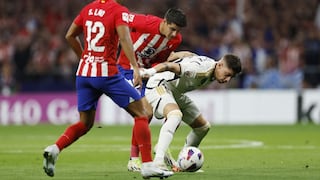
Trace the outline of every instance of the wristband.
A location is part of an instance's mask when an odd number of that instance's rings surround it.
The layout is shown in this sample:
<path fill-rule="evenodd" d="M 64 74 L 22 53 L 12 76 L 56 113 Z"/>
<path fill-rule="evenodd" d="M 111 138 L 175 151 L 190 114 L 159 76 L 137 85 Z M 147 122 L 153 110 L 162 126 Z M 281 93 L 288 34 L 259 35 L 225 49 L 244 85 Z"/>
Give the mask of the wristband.
<path fill-rule="evenodd" d="M 156 73 L 157 73 L 156 69 L 154 68 L 148 68 L 150 69 L 146 69 L 145 72 L 145 73 L 151 77 L 152 76 Z"/>

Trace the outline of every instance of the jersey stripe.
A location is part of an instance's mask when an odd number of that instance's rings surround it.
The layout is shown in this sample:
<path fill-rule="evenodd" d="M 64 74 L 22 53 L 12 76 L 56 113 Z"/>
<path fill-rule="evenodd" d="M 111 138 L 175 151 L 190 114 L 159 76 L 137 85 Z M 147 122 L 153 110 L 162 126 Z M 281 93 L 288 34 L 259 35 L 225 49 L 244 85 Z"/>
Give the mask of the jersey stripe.
<path fill-rule="evenodd" d="M 87 71 L 88 69 L 86 76 L 91 77 L 92 75 L 91 76 L 92 65 L 93 64 L 89 63 L 87 65 Z"/>
<path fill-rule="evenodd" d="M 98 63 L 95 62 L 91 63 L 92 68 L 91 66 L 91 71 L 89 76 L 96 76 L 97 74 L 97 64 Z"/>
<path fill-rule="evenodd" d="M 101 65 L 101 70 L 102 76 L 104 76 L 108 74 L 108 62 L 103 62 Z"/>
<path fill-rule="evenodd" d="M 82 58 L 79 63 L 78 68 L 76 74 L 77 75 L 81 75 L 83 71 L 84 65 L 82 62 Z"/>
<path fill-rule="evenodd" d="M 79 64 L 79 66 L 76 73 L 77 76 L 83 76 L 94 77 L 109 76 L 109 74 L 108 74 L 110 71 L 108 66 L 108 62 L 104 61 L 101 63 L 96 62 L 90 63 L 85 63 L 85 61 L 81 60 Z"/>
<path fill-rule="evenodd" d="M 100 64 L 97 64 L 97 76 L 100 76 L 98 77 L 102 76 L 101 67 L 102 69 L 102 64 L 98 63 Z"/>
<path fill-rule="evenodd" d="M 133 45 L 134 49 L 135 52 L 144 42 L 146 38 L 147 39 L 148 38 L 150 34 L 142 34 Z"/>
<path fill-rule="evenodd" d="M 164 49 L 166 46 L 168 42 L 168 39 L 167 38 L 163 38 L 163 40 L 161 44 L 160 44 L 158 48 L 156 48 L 156 50 L 155 54 L 154 54 L 150 57 L 153 57 L 159 53 L 160 51 L 164 50 Z"/>
<path fill-rule="evenodd" d="M 83 76 L 87 76 L 88 66 L 89 65 L 83 62 L 84 64 L 83 69 L 81 75 Z"/>

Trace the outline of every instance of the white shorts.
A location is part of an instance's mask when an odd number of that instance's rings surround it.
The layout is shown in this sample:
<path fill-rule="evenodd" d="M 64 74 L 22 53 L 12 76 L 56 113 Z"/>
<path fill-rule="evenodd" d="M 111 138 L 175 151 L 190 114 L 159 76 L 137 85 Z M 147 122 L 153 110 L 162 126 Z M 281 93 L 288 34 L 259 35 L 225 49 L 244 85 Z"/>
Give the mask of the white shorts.
<path fill-rule="evenodd" d="M 167 104 L 172 103 L 177 104 L 183 114 L 182 121 L 186 123 L 187 124 L 191 124 L 196 118 L 200 116 L 200 111 L 193 101 L 190 98 L 183 94 L 172 91 L 171 91 L 163 85 L 161 85 L 157 87 L 152 89 L 146 89 L 145 94 L 146 98 L 153 108 L 154 116 L 158 119 L 160 119 L 164 118 L 164 108 Z"/>

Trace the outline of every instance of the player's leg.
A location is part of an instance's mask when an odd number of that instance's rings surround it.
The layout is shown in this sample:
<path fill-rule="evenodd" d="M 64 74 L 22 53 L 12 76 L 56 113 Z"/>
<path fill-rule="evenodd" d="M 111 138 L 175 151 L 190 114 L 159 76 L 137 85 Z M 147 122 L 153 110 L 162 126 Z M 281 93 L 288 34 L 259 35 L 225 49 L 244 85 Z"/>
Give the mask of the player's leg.
<path fill-rule="evenodd" d="M 141 161 L 139 155 L 140 153 L 138 144 L 135 137 L 134 131 L 132 129 L 131 144 L 130 153 L 130 157 L 128 161 L 127 166 L 128 171 L 137 172 L 139 172 L 141 169 Z"/>
<path fill-rule="evenodd" d="M 187 135 L 185 143 L 185 146 L 193 146 L 198 147 L 203 138 L 204 138 L 210 129 L 211 126 L 209 122 L 206 120 L 204 118 L 201 114 L 199 109 L 198 108 L 190 98 L 184 95 L 177 100 L 177 101 L 184 115 L 182 121 L 189 125 L 192 129 L 188 135 Z"/>
<path fill-rule="evenodd" d="M 139 149 L 138 144 L 135 138 L 135 134 L 133 130 L 131 138 L 131 140 L 130 157 L 127 165 L 128 171 L 140 171 L 141 167 L 141 162 L 139 156 L 140 152 Z M 120 72 L 132 87 L 134 87 L 133 82 L 133 70 L 131 69 L 125 69 L 118 65 L 118 68 Z M 144 100 L 143 102 L 142 102 L 150 122 L 152 118 L 153 113 L 152 108 L 148 102 Z M 144 97 L 145 83 L 143 83 L 143 87 L 141 88 L 137 88 L 140 92 L 141 96 Z"/>
<path fill-rule="evenodd" d="M 165 158 L 165 156 L 172 141 L 176 130 L 180 123 L 182 118 L 182 114 L 177 105 L 177 104 L 172 103 L 165 105 L 165 111 L 166 120 L 163 124 L 160 130 L 159 136 L 158 138 L 156 152 L 154 160 L 156 164 L 160 165 L 158 166 L 166 167 Z"/>
<path fill-rule="evenodd" d="M 128 106 L 127 111 L 134 116 L 135 123 L 133 129 L 134 136 L 138 144 L 141 155 L 142 164 L 141 169 L 141 173 L 144 178 L 155 177 L 168 177 L 174 174 L 172 171 L 165 171 L 156 166 L 155 165 L 152 161 L 151 150 L 151 135 L 149 127 L 149 121 L 147 117 L 142 114 L 141 115 L 142 109 L 144 109 L 141 101 L 147 101 L 145 100 L 147 99 L 143 98 L 140 100 L 136 101 L 132 103 Z"/>
<path fill-rule="evenodd" d="M 152 161 L 151 150 L 151 138 L 149 126 L 148 121 L 149 123 L 149 121 L 146 110 L 145 110 L 143 105 L 143 101 L 146 101 L 145 97 L 140 99 L 130 103 L 125 109 L 134 117 L 134 121 L 135 121 L 133 129 L 133 133 L 132 133 L 135 139 L 135 142 L 139 145 L 137 146 L 142 147 L 138 149 L 141 150 L 142 160 L 142 162 L 147 162 Z"/>
<path fill-rule="evenodd" d="M 184 147 L 192 146 L 197 147 L 199 146 L 201 142 L 207 134 L 211 127 L 210 123 L 204 119 L 202 115 L 199 115 L 195 120 L 188 124 L 192 129 L 187 136 L 185 142 Z M 198 172 L 203 172 L 202 170 L 198 170 Z M 176 169 L 179 171 L 180 171 L 180 169 Z M 189 122 L 191 121 L 186 121 Z"/>
<path fill-rule="evenodd" d="M 128 162 L 127 167 L 129 171 L 140 171 L 141 169 L 141 162 L 139 157 L 140 151 L 139 146 L 136 140 L 136 134 L 134 129 L 132 132 L 131 141 L 130 158 Z M 141 99 L 142 105 L 136 105 L 135 102 L 130 103 L 127 109 L 129 109 L 127 111 L 134 117 L 147 116 L 149 122 L 151 121 L 153 113 L 151 105 L 147 102 L 145 97 L 144 97 Z M 144 112 L 142 115 L 141 112 Z M 140 108 L 144 107 L 143 108 L 143 109 Z"/>
<path fill-rule="evenodd" d="M 194 103 L 190 98 L 183 94 L 181 94 L 173 93 L 174 97 L 177 103 L 183 114 L 182 121 L 183 121 L 190 126 L 192 126 L 193 130 L 191 131 L 187 137 L 186 143 L 185 146 L 189 145 L 199 145 L 201 141 L 207 133 L 210 128 L 210 124 L 202 117 L 200 112 L 196 105 Z M 174 172 L 180 171 L 180 170 L 177 163 L 175 159 L 171 154 L 169 148 L 168 149 L 165 155 L 165 161 L 167 165 L 171 167 Z"/>
<path fill-rule="evenodd" d="M 198 147 L 201 142 L 203 139 L 207 134 L 211 127 L 210 123 L 204 119 L 202 115 L 200 115 L 190 124 L 189 125 L 192 129 L 189 133 L 186 138 L 185 145 L 186 146 L 193 146 Z"/>
<path fill-rule="evenodd" d="M 51 145 L 45 148 L 43 156 L 44 156 L 43 166 L 45 173 L 49 176 L 54 176 L 55 165 L 58 155 L 62 150 L 70 145 L 78 139 L 89 131 L 93 125 L 95 116 L 95 111 L 99 97 L 100 97 L 101 93 L 96 93 L 94 89 L 88 88 L 87 83 L 88 78 L 83 78 L 77 77 L 77 84 L 78 108 L 80 116 L 80 121 L 77 122 L 69 126 L 53 145 Z"/>
<path fill-rule="evenodd" d="M 157 118 L 165 117 L 166 120 L 161 127 L 157 144 L 156 152 L 155 156 L 154 161 L 158 166 L 164 168 L 162 169 L 167 169 L 164 159 L 166 153 L 173 138 L 176 129 L 180 123 L 182 118 L 182 114 L 175 100 L 170 91 L 168 91 L 164 86 L 160 86 L 150 90 L 146 90 L 146 96 L 151 104 L 154 108 L 154 113 Z"/>
<path fill-rule="evenodd" d="M 136 139 L 134 131 L 132 131 L 131 142 L 130 157 L 127 165 L 128 171 L 135 171 L 133 172 L 140 171 L 141 169 L 141 163 L 139 155 L 140 153 L 139 147 L 137 142 Z M 142 101 L 145 112 L 146 111 L 149 120 L 149 124 L 152 118 L 152 108 L 150 104 L 143 98 Z M 139 109 L 138 111 L 140 111 Z"/>
<path fill-rule="evenodd" d="M 134 121 L 133 132 L 135 139 L 139 147 L 141 154 L 142 163 L 141 172 L 142 176 L 146 178 L 153 177 L 167 177 L 173 175 L 173 172 L 169 171 L 164 171 L 154 166 L 152 161 L 151 148 L 151 135 L 149 127 L 149 122 L 148 115 L 146 109 L 143 105 L 146 103 L 146 99 L 140 95 L 136 89 L 131 86 L 128 82 L 124 80 L 124 78 L 119 77 L 115 83 L 111 88 L 107 95 L 116 103 L 134 117 Z"/>

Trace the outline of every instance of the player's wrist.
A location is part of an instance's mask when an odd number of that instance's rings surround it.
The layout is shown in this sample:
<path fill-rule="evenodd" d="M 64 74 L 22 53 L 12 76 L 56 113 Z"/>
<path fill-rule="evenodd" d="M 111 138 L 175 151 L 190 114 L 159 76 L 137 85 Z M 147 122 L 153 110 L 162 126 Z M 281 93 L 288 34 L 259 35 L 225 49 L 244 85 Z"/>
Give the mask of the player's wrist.
<path fill-rule="evenodd" d="M 151 68 L 147 69 L 141 68 L 140 71 L 140 76 L 144 78 L 148 78 L 152 76 L 156 73 L 157 73 L 157 70 L 155 68 Z"/>
<path fill-rule="evenodd" d="M 148 68 L 150 69 L 146 69 L 146 74 L 150 76 L 152 76 L 157 73 L 157 70 L 154 68 Z"/>

